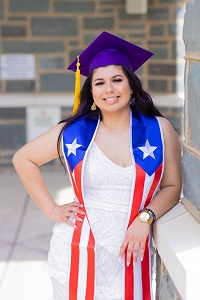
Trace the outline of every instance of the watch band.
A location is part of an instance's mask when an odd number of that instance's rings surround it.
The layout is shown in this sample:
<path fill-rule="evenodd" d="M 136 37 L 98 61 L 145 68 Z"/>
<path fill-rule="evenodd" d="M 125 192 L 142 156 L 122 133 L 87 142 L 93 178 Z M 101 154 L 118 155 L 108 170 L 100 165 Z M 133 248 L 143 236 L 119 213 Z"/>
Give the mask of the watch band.
<path fill-rule="evenodd" d="M 156 216 L 154 212 L 149 208 L 145 208 L 139 211 L 139 213 L 138 218 L 139 216 L 142 212 L 145 212 L 149 214 L 149 215 L 152 219 L 152 221 L 146 221 L 147 222 L 151 225 L 152 223 L 153 225 L 156 220 Z M 144 220 L 140 220 L 144 222 L 146 222 Z"/>

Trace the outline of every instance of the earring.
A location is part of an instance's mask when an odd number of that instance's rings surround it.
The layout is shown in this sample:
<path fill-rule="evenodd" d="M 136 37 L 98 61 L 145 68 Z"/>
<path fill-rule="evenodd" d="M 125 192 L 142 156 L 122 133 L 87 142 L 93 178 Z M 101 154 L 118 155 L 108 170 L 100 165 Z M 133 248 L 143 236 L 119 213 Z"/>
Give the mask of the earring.
<path fill-rule="evenodd" d="M 97 106 L 96 105 L 94 101 L 91 107 L 92 112 L 93 111 L 96 110 Z"/>
<path fill-rule="evenodd" d="M 130 100 L 130 104 L 132 107 L 135 103 L 135 98 L 131 98 Z"/>

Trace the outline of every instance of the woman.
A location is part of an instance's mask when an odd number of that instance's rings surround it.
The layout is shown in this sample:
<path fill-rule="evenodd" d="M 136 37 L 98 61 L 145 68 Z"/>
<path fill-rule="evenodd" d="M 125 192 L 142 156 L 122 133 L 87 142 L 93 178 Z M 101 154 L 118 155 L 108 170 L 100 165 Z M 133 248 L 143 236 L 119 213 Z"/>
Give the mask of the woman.
<path fill-rule="evenodd" d="M 52 279 L 54 295 L 54 300 L 70 299 L 127 300 L 152 300 L 151 285 L 150 250 L 150 227 L 154 222 L 178 202 L 181 188 L 181 158 L 179 141 L 171 125 L 160 113 L 155 107 L 149 95 L 143 91 L 142 86 L 134 71 L 142 65 L 152 54 L 147 51 L 110 34 L 103 32 L 80 56 L 80 70 L 81 74 L 88 76 L 82 89 L 80 104 L 77 110 L 73 115 L 23 147 L 14 155 L 13 163 L 27 191 L 45 214 L 55 222 L 49 255 L 48 263 L 46 268 Z M 38 167 L 46 162 L 59 156 L 63 155 L 67 166 L 76 197 L 72 203 L 59 206 L 55 204 L 44 183 Z M 77 60 L 70 65 L 69 69 L 75 71 Z M 45 148 L 45 153 L 40 151 Z"/>

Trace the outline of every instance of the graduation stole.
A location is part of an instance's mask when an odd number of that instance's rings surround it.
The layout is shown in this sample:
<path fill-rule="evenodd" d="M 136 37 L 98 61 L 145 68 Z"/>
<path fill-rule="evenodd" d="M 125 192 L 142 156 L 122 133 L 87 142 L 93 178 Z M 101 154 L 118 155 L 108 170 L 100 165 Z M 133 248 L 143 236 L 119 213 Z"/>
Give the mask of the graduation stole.
<path fill-rule="evenodd" d="M 88 117 L 82 117 L 65 129 L 63 133 L 63 152 L 70 177 L 74 192 L 79 202 L 83 205 L 83 209 L 86 213 L 82 222 L 75 222 L 77 228 L 73 231 L 71 243 L 70 264 L 69 272 L 68 295 L 68 300 L 95 300 L 95 239 L 90 226 L 89 221 L 85 207 L 83 189 L 83 173 L 84 165 L 87 153 L 94 138 L 98 126 L 99 120 L 94 120 Z M 132 196 L 130 200 L 130 210 L 127 219 L 127 229 L 138 214 L 139 210 L 147 206 L 157 191 L 162 177 L 163 169 L 163 140 L 159 122 L 156 117 L 148 117 L 133 111 L 131 119 L 132 155 L 136 170 L 135 180 L 133 186 Z M 131 262 L 128 268 L 126 265 L 126 257 L 124 257 L 124 271 L 123 286 L 124 294 L 123 299 L 128 300 L 148 300 L 152 299 L 151 292 L 151 270 L 149 244 L 149 237 L 146 242 L 145 255 L 142 263 L 139 256 L 135 267 Z"/>

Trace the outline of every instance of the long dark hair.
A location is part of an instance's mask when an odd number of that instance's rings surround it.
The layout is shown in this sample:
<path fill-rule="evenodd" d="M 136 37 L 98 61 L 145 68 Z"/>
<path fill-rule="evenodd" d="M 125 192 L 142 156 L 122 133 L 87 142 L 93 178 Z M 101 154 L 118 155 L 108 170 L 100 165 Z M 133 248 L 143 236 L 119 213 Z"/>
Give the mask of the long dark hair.
<path fill-rule="evenodd" d="M 91 74 L 87 77 L 81 90 L 80 97 L 80 104 L 78 110 L 68 118 L 60 121 L 58 124 L 65 123 L 62 128 L 58 137 L 57 143 L 57 147 L 60 160 L 61 160 L 60 151 L 59 152 L 60 147 L 61 139 L 63 131 L 71 124 L 83 116 L 87 116 L 94 119 L 97 118 L 102 118 L 101 111 L 97 106 L 96 110 L 91 110 L 91 107 L 94 101 L 93 96 L 91 90 L 91 85 L 93 73 L 92 71 Z M 155 106 L 151 97 L 148 93 L 143 90 L 141 82 L 139 78 L 129 68 L 122 66 L 122 69 L 129 82 L 129 84 L 133 92 L 131 97 L 135 98 L 135 105 L 131 107 L 132 111 L 136 110 L 144 115 L 149 116 L 159 116 L 163 117 L 159 110 Z"/>

